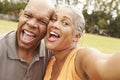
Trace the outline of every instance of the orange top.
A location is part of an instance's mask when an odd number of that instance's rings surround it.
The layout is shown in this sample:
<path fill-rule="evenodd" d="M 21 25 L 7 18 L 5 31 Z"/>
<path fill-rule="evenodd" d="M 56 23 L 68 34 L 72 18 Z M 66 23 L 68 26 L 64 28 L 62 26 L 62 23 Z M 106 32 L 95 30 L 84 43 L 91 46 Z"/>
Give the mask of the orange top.
<path fill-rule="evenodd" d="M 59 75 L 58 76 L 57 80 L 81 80 L 77 73 L 76 74 L 74 62 L 76 54 L 79 48 L 75 48 L 75 49 L 71 51 L 71 52 L 68 56 L 65 62 Z M 50 80 L 52 71 L 52 68 L 56 60 L 54 56 L 52 56 L 51 59 L 48 64 L 44 78 L 44 80 Z"/>

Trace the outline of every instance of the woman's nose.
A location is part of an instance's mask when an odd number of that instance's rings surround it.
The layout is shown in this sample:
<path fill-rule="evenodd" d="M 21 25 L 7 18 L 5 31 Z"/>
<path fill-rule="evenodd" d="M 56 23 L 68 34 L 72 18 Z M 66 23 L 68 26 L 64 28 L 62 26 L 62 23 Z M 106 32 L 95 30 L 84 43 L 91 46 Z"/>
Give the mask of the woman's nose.
<path fill-rule="evenodd" d="M 60 27 L 60 23 L 61 22 L 57 21 L 53 23 L 53 27 L 59 29 Z"/>

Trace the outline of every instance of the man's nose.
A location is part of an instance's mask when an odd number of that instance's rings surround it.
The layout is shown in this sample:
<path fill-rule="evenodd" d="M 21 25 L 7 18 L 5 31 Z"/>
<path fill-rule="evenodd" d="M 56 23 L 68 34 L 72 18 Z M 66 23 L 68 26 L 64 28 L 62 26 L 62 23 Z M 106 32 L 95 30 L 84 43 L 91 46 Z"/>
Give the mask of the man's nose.
<path fill-rule="evenodd" d="M 28 20 L 27 23 L 30 27 L 37 28 L 38 26 L 37 20 L 35 19 L 30 19 L 32 20 Z"/>

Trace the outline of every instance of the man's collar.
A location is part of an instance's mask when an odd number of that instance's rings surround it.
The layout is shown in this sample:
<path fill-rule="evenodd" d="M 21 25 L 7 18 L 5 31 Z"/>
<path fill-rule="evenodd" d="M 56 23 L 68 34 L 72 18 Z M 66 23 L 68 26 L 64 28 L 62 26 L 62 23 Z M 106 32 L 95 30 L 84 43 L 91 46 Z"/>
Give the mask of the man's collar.
<path fill-rule="evenodd" d="M 7 43 L 8 47 L 7 45 L 8 51 L 7 49 L 8 53 L 8 56 L 13 59 L 19 59 L 17 52 L 17 46 L 16 42 L 17 44 L 16 37 L 16 31 L 12 31 L 8 34 L 7 39 Z"/>
<path fill-rule="evenodd" d="M 16 33 L 18 32 L 15 31 L 11 31 L 13 32 L 10 32 L 7 38 L 8 50 L 8 56 L 12 59 L 20 59 L 18 55 L 17 48 L 17 44 Z M 44 39 L 42 39 L 40 45 L 39 43 L 38 49 L 34 52 L 38 53 L 35 55 L 39 55 L 39 57 L 45 57 L 46 55 L 46 49 L 45 51 L 46 47 L 45 49 L 45 43 Z"/>

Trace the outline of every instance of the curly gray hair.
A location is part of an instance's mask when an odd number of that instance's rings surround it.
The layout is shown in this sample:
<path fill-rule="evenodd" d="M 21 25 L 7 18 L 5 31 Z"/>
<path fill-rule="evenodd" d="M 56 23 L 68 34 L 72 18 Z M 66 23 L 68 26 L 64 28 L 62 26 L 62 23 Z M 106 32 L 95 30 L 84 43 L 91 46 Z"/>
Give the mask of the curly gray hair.
<path fill-rule="evenodd" d="M 85 30 L 85 22 L 84 17 L 82 11 L 81 11 L 75 7 L 71 5 L 60 5 L 57 7 L 69 8 L 70 9 L 78 16 L 76 20 L 75 19 L 75 24 L 77 33 L 80 33 L 81 36 L 82 34 Z"/>

